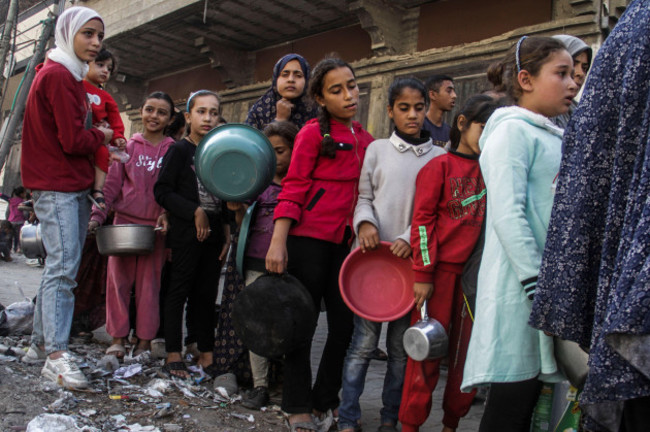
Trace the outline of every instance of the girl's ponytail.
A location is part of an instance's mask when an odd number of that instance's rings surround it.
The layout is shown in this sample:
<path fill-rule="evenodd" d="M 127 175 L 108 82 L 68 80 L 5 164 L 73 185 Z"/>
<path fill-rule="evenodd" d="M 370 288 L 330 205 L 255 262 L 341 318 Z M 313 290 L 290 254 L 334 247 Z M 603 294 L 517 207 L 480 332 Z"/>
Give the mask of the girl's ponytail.
<path fill-rule="evenodd" d="M 330 158 L 335 158 L 336 154 L 336 150 L 335 143 L 330 134 L 330 116 L 329 112 L 324 108 L 319 109 L 318 120 L 321 134 L 323 138 L 321 142 L 321 146 L 320 155 Z"/>
<path fill-rule="evenodd" d="M 317 64 L 314 69 L 310 80 L 308 93 L 312 100 L 317 101 L 317 98 L 323 96 L 323 83 L 325 75 L 331 70 L 343 67 L 349 68 L 354 77 L 354 70 L 348 63 L 339 58 L 333 57 L 326 57 Z M 321 148 L 320 155 L 333 159 L 336 155 L 336 144 L 330 134 L 330 114 L 324 106 L 319 106 L 318 120 L 320 128 L 320 132 L 323 137 L 321 144 Z"/>
<path fill-rule="evenodd" d="M 487 78 L 489 82 L 493 85 L 494 91 L 499 92 L 506 92 L 506 87 L 503 81 L 504 71 L 504 67 L 505 67 L 503 62 L 496 62 L 491 64 L 490 64 L 487 70 Z"/>
<path fill-rule="evenodd" d="M 450 132 L 450 148 L 456 151 L 461 139 L 461 135 L 465 128 L 469 128 L 472 123 L 486 123 L 489 118 L 496 109 L 504 105 L 503 100 L 496 100 L 488 95 L 478 94 L 470 97 L 455 116 Z M 461 115 L 465 117 L 465 126 L 462 131 L 458 125 L 458 120 Z"/>

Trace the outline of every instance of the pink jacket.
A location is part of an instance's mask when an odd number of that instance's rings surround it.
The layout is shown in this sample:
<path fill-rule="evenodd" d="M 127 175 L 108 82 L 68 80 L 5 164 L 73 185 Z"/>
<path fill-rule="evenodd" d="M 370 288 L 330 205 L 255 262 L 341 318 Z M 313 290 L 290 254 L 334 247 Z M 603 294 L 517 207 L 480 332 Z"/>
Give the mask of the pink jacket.
<path fill-rule="evenodd" d="M 155 225 L 157 219 L 162 212 L 162 208 L 155 201 L 153 191 L 154 185 L 157 180 L 163 157 L 174 141 L 169 137 L 165 137 L 156 147 L 145 139 L 137 132 L 127 143 L 126 150 L 131 157 L 127 163 L 121 163 L 113 162 L 109 169 L 104 189 L 107 210 L 114 207 L 117 216 L 127 219 L 132 223 L 141 224 Z M 106 218 L 106 213 L 93 206 L 91 219 L 102 224 Z"/>
<path fill-rule="evenodd" d="M 280 218 L 289 218 L 295 221 L 290 231 L 290 235 L 311 237 L 339 244 L 343 240 L 346 225 L 352 227 L 353 215 L 357 200 L 360 174 L 366 150 L 373 138 L 358 122 L 354 122 L 351 129 L 333 119 L 330 123 L 330 134 L 337 144 L 336 158 L 332 159 L 320 155 L 322 137 L 317 119 L 312 119 L 305 124 L 296 137 L 289 170 L 282 183 L 283 188 L 278 197 L 278 203 L 274 212 L 274 220 Z"/>

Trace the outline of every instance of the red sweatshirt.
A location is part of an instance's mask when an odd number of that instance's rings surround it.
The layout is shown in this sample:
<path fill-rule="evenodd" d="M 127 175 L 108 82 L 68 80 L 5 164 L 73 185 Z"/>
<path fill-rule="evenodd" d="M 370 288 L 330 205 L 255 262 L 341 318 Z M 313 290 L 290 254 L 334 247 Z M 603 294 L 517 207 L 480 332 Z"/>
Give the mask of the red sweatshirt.
<path fill-rule="evenodd" d="M 478 157 L 451 152 L 431 160 L 417 175 L 414 211 L 411 229 L 411 245 L 413 253 L 413 267 L 416 282 L 432 283 L 434 271 L 437 263 L 464 264 L 469 257 L 478 239 L 485 214 L 486 202 L 486 189 L 480 170 Z"/>
<path fill-rule="evenodd" d="M 21 169 L 23 185 L 29 189 L 65 192 L 77 192 L 91 187 L 94 180 L 94 168 L 89 156 L 93 154 L 97 148 L 103 144 L 104 134 L 96 128 L 85 129 L 86 119 L 90 109 L 87 100 L 87 96 L 82 83 L 75 80 L 71 73 L 62 65 L 53 61 L 49 61 L 36 75 L 27 100 L 23 126 Z"/>
<path fill-rule="evenodd" d="M 104 90 L 95 86 L 84 79 L 83 84 L 89 98 L 93 119 L 93 125 L 103 120 L 107 121 L 114 133 L 111 143 L 120 138 L 125 138 L 124 135 L 125 128 L 121 118 L 117 104 L 110 94 Z"/>
<path fill-rule="evenodd" d="M 274 219 L 286 217 L 295 221 L 290 231 L 290 235 L 303 236 L 339 243 L 343 240 L 346 226 L 352 227 L 353 215 L 358 195 L 358 183 L 366 149 L 374 139 L 359 123 L 353 121 L 352 130 L 341 123 L 331 120 L 330 125 L 330 135 L 338 145 L 335 158 L 331 159 L 320 155 L 322 137 L 317 119 L 312 119 L 305 124 L 296 137 L 288 173 L 282 183 L 282 191 L 278 196 L 278 203 L 274 212 Z"/>

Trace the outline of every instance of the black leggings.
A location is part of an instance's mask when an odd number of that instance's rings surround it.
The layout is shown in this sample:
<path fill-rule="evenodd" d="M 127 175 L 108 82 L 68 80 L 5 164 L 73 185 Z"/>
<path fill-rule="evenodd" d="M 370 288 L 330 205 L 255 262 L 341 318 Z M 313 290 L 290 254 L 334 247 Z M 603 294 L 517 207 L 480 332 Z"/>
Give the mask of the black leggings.
<path fill-rule="evenodd" d="M 164 310 L 165 314 L 164 329 L 166 348 L 167 352 L 180 352 L 182 348 L 182 325 L 183 309 L 187 300 L 189 312 L 188 321 L 192 320 L 196 325 L 192 326 L 195 330 L 198 348 L 200 352 L 212 352 L 214 348 L 214 323 L 215 305 L 218 288 L 221 264 L 218 258 L 222 248 L 221 244 L 194 241 L 180 247 L 172 247 L 172 264 L 169 286 L 165 296 Z"/>
<path fill-rule="evenodd" d="M 529 432 L 533 412 L 539 397 L 542 386 L 542 382 L 536 379 L 526 380 L 526 381 L 507 383 L 492 383 L 488 395 L 483 416 L 480 425 L 479 432 Z"/>
<path fill-rule="evenodd" d="M 285 356 L 285 363 L 282 404 L 282 409 L 289 413 L 312 413 L 312 408 L 324 412 L 339 405 L 338 393 L 341 387 L 343 363 L 346 352 L 350 342 L 353 328 L 353 314 L 343 301 L 339 290 L 338 275 L 342 263 L 349 252 L 347 241 L 337 244 L 307 237 L 289 236 L 287 243 L 289 261 L 288 272 L 298 278 L 306 287 L 313 299 L 315 308 L 319 312 L 322 298 L 325 302 L 328 327 L 327 339 L 320 362 L 317 376 L 312 391 L 311 362 L 311 341 Z M 313 320 L 319 318 L 317 313 Z"/>

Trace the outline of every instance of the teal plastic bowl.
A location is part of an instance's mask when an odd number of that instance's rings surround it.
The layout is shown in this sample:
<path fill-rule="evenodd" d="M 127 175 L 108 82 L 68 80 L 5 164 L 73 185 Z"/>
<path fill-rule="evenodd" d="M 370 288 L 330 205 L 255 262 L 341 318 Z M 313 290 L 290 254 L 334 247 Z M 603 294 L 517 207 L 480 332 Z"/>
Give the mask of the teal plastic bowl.
<path fill-rule="evenodd" d="M 195 156 L 195 166 L 197 176 L 207 190 L 221 199 L 227 201 L 244 201 L 255 198 L 271 184 L 275 173 L 276 165 L 275 153 L 270 142 L 259 130 L 244 124 L 231 123 L 219 127 L 206 134 L 199 144 Z"/>

